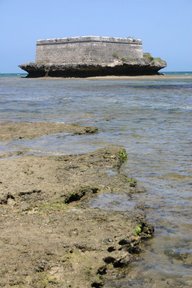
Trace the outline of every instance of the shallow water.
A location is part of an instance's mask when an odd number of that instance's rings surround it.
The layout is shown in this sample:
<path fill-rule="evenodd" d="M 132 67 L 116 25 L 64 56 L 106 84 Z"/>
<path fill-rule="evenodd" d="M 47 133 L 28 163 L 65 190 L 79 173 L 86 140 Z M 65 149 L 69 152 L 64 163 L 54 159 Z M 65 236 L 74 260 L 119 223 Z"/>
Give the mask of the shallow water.
<path fill-rule="evenodd" d="M 188 79 L 146 81 L 126 80 L 73 80 L 56 80 L 25 79 L 17 77 L 0 77 L 0 121 L 45 121 L 70 122 L 86 125 L 94 125 L 98 127 L 100 132 L 94 135 L 84 135 L 74 136 L 64 133 L 41 137 L 29 141 L 23 140 L 4 143 L 0 143 L 0 152 L 20 150 L 24 150 L 34 154 L 49 154 L 82 153 L 111 144 L 119 144 L 125 146 L 129 155 L 128 163 L 124 167 L 126 173 L 131 177 L 139 179 L 145 186 L 147 192 L 134 197 L 134 201 L 145 203 L 149 220 L 155 225 L 155 235 L 154 239 L 146 243 L 146 250 L 142 256 L 142 260 L 132 265 L 130 274 L 125 278 L 109 282 L 106 287 L 192 287 L 192 219 L 191 215 L 192 207 L 192 179 L 191 175 L 192 135 L 191 125 L 192 121 L 192 81 Z M 125 210 L 126 203 L 128 212 L 131 206 L 129 199 L 115 197 L 111 200 L 108 194 L 103 200 L 106 206 L 113 204 L 113 209 Z M 94 205 L 101 205 L 101 199 Z"/>
<path fill-rule="evenodd" d="M 125 194 L 126 193 L 119 194 L 119 191 L 118 194 L 112 193 L 106 193 L 99 195 L 92 200 L 90 202 L 91 207 L 96 208 L 105 209 L 105 210 L 124 211 L 133 211 L 133 210 L 136 206 L 136 202 Z"/>

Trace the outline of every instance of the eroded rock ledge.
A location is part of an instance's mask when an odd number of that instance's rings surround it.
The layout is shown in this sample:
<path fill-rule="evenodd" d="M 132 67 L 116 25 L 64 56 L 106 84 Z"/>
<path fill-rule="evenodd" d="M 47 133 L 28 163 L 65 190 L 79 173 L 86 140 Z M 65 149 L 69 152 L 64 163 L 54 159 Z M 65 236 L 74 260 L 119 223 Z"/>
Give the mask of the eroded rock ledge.
<path fill-rule="evenodd" d="M 3 264 L 0 268 L 0 287 L 23 287 L 27 288 L 74 287 L 103 287 L 109 279 L 128 273 L 129 264 L 137 258 L 142 248 L 141 243 L 153 235 L 153 227 L 146 222 L 143 209 L 135 208 L 127 212 L 120 211 L 91 208 L 89 200 L 106 193 L 117 194 L 123 193 L 131 201 L 132 193 L 138 193 L 142 190 L 136 181 L 121 172 L 121 167 L 127 159 L 127 154 L 124 148 L 111 146 L 89 153 L 81 155 L 38 157 L 32 156 L 26 156 L 14 158 L 8 158 L 0 161 L 0 204 L 1 212 L 0 216 L 1 230 L 0 260 Z M 113 173 L 108 172 L 113 169 Z"/>
<path fill-rule="evenodd" d="M 49 123 L 45 122 L 2 122 L 4 123 L 0 123 L 0 141 L 7 141 L 19 139 L 31 139 L 45 135 L 57 133 L 61 133 L 63 132 L 70 133 L 73 135 L 92 134 L 98 132 L 98 128 L 97 127 L 87 126 L 82 126 L 75 124 L 69 124 L 50 122 Z"/>
<path fill-rule="evenodd" d="M 93 65 L 83 64 L 64 64 L 66 65 L 58 64 L 41 64 L 31 63 L 19 65 L 20 68 L 24 70 L 28 73 L 27 77 L 31 78 L 36 77 L 82 77 L 107 76 L 111 75 L 116 76 L 126 76 L 149 75 L 154 75 L 158 74 L 160 69 L 166 67 L 166 62 L 160 59 L 157 60 L 153 59 L 151 60 L 145 59 L 136 61 L 132 62 L 125 61 L 117 61 L 112 64 Z"/>

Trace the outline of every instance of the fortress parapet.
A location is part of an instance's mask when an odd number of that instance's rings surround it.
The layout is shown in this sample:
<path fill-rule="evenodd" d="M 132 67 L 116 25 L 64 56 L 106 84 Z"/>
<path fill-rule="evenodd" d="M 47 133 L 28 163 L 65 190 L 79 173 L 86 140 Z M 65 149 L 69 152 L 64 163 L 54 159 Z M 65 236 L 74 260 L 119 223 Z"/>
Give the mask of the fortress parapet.
<path fill-rule="evenodd" d="M 166 66 L 166 62 L 158 58 L 158 61 L 151 56 L 143 53 L 142 42 L 140 39 L 135 39 L 130 37 L 124 38 L 92 36 L 80 36 L 82 37 L 59 38 L 42 40 L 38 40 L 36 44 L 36 62 L 22 65 L 20 65 L 21 68 L 29 73 L 29 77 L 49 76 L 74 77 L 103 76 L 101 75 L 135 75 L 156 74 L 162 68 Z"/>

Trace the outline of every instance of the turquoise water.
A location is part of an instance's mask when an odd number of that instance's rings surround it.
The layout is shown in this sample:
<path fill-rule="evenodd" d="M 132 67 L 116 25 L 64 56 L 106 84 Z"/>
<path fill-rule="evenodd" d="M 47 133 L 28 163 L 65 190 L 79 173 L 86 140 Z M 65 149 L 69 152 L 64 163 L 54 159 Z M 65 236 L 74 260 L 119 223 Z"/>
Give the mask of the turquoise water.
<path fill-rule="evenodd" d="M 163 73 L 166 75 L 179 75 L 177 76 L 182 75 L 186 75 L 187 76 L 188 75 L 192 75 L 192 71 L 178 71 L 170 72 L 164 71 Z"/>
<path fill-rule="evenodd" d="M 71 80 L 61 79 L 42 80 L 38 79 L 25 79 L 14 75 L 8 77 L 0 75 L 0 121 L 38 121 L 76 123 L 83 125 L 96 125 L 99 129 L 99 133 L 95 135 L 72 136 L 64 133 L 40 137 L 33 140 L 23 140 L 0 143 L 0 152 L 22 150 L 32 154 L 59 154 L 87 152 L 111 144 L 119 144 L 125 146 L 129 155 L 129 159 L 124 169 L 124 173 L 141 181 L 148 192 L 133 197 L 134 203 L 144 204 L 147 210 L 148 220 L 155 225 L 155 238 L 146 243 L 146 250 L 142 255 L 142 260 L 130 266 L 130 274 L 121 279 L 109 281 L 106 287 L 145 287 L 149 288 L 174 287 L 192 287 L 192 220 L 191 216 L 192 206 L 192 179 L 191 175 L 192 145 L 192 131 L 191 127 L 192 119 L 192 82 L 190 78 L 174 79 L 165 79 L 161 77 L 157 80 L 97 80 L 75 79 Z M 120 210 L 122 197 L 118 199 L 114 196 Z M 106 195 L 104 202 L 108 205 L 110 195 Z M 125 202 L 122 209 L 126 210 Z"/>
<path fill-rule="evenodd" d="M 10 77 L 24 77 L 28 74 L 24 73 L 0 73 L 0 77 L 7 77 L 5 78 Z"/>

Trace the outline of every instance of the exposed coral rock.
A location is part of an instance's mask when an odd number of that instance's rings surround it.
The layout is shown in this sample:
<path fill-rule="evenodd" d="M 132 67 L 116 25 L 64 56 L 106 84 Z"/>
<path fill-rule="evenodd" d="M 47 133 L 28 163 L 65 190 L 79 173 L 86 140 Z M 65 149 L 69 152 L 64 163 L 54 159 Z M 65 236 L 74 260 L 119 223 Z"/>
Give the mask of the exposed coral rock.
<path fill-rule="evenodd" d="M 0 161 L 0 207 L 1 211 L 0 218 L 1 227 L 0 252 L 0 262 L 4 264 L 0 266 L 0 287 L 50 288 L 73 287 L 104 287 L 108 280 L 127 274 L 129 270 L 129 264 L 137 258 L 141 248 L 142 240 L 152 237 L 153 227 L 146 223 L 144 212 L 136 208 L 132 211 L 120 211 L 91 208 L 90 200 L 107 191 L 119 195 L 123 192 L 128 196 L 133 193 L 133 187 L 137 193 L 137 184 L 130 188 L 129 178 L 121 174 L 121 166 L 127 157 L 123 147 L 110 146 L 90 153 L 80 155 L 46 156 L 22 155 L 18 157 L 9 157 Z M 108 175 L 108 169 L 116 170 L 115 175 Z"/>

